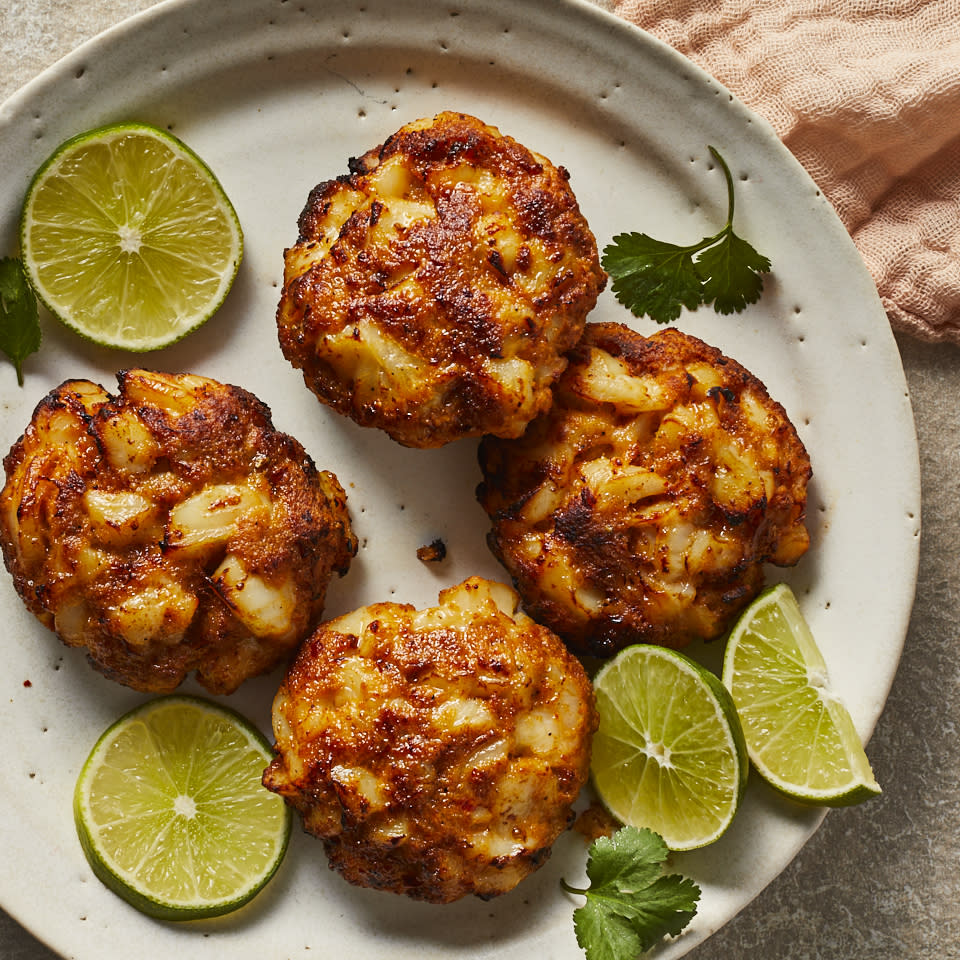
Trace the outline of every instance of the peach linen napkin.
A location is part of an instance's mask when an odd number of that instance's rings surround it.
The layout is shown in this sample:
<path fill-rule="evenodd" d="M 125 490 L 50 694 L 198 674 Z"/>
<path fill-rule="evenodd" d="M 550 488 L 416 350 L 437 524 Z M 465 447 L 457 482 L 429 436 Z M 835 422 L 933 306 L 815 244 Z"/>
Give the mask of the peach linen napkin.
<path fill-rule="evenodd" d="M 850 233 L 874 279 L 893 328 L 926 340 L 960 342 L 960 0 L 613 0 L 615 12 L 663 40 L 710 73 L 768 121 L 831 202 Z"/>

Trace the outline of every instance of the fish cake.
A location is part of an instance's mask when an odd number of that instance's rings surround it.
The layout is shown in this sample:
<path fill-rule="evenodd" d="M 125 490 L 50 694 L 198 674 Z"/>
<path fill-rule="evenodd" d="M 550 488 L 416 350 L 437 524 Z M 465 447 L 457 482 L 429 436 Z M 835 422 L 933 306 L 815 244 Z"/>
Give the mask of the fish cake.
<path fill-rule="evenodd" d="M 380 602 L 322 624 L 300 650 L 274 700 L 273 719 L 277 755 L 264 774 L 264 783 L 299 811 L 307 831 L 322 839 L 331 865 L 353 884 L 405 894 L 418 900 L 445 904 L 471 893 L 487 899 L 507 891 L 543 863 L 558 835 L 572 822 L 572 805 L 588 775 L 591 738 L 597 723 L 591 685 L 582 667 L 554 634 L 519 612 L 516 592 L 504 585 L 474 577 L 441 592 L 437 606 L 419 610 L 408 604 Z"/>
<path fill-rule="evenodd" d="M 6 482 L 0 497 L 0 539 L 5 563 L 27 608 L 69 646 L 84 648 L 91 663 L 105 675 L 138 691 L 161 693 L 175 689 L 192 670 L 211 693 L 231 693 L 246 679 L 268 670 L 286 658 L 319 620 L 329 579 L 346 572 L 356 549 L 343 490 L 332 472 L 319 472 L 298 441 L 274 428 L 267 407 L 248 392 L 196 375 L 127 370 L 118 374 L 119 390 L 115 397 L 88 380 L 68 380 L 41 400 L 28 427 L 4 460 Z"/>
<path fill-rule="evenodd" d="M 809 536 L 804 521 L 811 461 L 785 411 L 753 374 L 712 346 L 672 328 L 647 338 L 619 323 L 590 323 L 555 391 L 555 405 L 518 439 L 484 438 L 479 453 L 483 477 L 477 497 L 491 519 L 490 548 L 510 573 L 529 613 L 559 634 L 578 652 L 604 657 L 631 643 L 646 642 L 681 648 L 694 638 L 717 638 L 764 585 L 763 564 L 793 565 L 809 547 Z"/>
<path fill-rule="evenodd" d="M 364 426 L 380 428 L 401 444 L 424 449 L 479 435 L 518 436 L 530 420 L 550 407 L 552 387 L 606 281 L 594 238 L 571 190 L 567 171 L 472 116 L 449 112 L 405 125 L 381 145 L 350 163 L 350 173 L 314 187 L 300 216 L 298 241 L 285 252 L 284 286 L 276 317 L 282 351 L 321 401 Z"/>

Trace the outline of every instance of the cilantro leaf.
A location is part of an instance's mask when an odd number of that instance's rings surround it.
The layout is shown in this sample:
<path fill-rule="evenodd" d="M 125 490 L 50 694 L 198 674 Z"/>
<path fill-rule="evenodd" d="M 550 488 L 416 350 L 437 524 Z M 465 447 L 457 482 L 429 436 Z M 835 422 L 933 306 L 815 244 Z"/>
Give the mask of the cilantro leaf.
<path fill-rule="evenodd" d="M 587 873 L 593 887 L 605 887 L 618 884 L 628 888 L 645 888 L 661 875 L 661 865 L 670 852 L 661 837 L 651 830 L 624 827 L 611 837 L 599 837 L 589 848 Z"/>
<path fill-rule="evenodd" d="M 646 234 L 634 232 L 618 234 L 603 251 L 602 264 L 613 279 L 612 288 L 616 298 L 637 316 L 647 315 L 657 323 L 664 324 L 677 320 L 683 307 L 692 310 L 703 304 L 713 304 L 716 311 L 722 314 L 738 312 L 759 299 L 763 286 L 762 275 L 771 269 L 770 260 L 733 231 L 734 191 L 733 180 L 726 162 L 714 147 L 708 148 L 721 167 L 727 184 L 728 206 L 727 222 L 719 232 L 696 243 L 685 246 L 657 240 Z"/>
<path fill-rule="evenodd" d="M 770 261 L 746 241 L 730 231 L 715 245 L 702 251 L 696 259 L 696 269 L 703 282 L 703 297 L 705 303 L 713 302 L 715 310 L 723 315 L 742 311 L 748 303 L 756 302 L 761 295 L 763 283 L 761 274 L 770 270 Z"/>
<path fill-rule="evenodd" d="M 677 937 L 696 914 L 696 907 L 700 894 L 700 888 L 691 880 L 675 874 L 660 877 L 644 891 L 644 904 L 637 910 L 632 919 L 634 929 L 639 934 L 642 928 L 641 942 L 644 950 L 649 949 L 665 936 Z"/>
<path fill-rule="evenodd" d="M 584 891 L 561 881 L 565 891 L 584 896 L 587 902 L 573 911 L 576 937 L 588 960 L 631 960 L 652 947 L 665 936 L 678 936 L 696 913 L 700 890 L 694 882 L 678 875 L 662 875 L 662 865 L 668 855 L 668 849 L 660 836 L 650 830 L 624 827 L 610 838 L 600 838 L 591 845 L 588 856 L 587 873 L 592 885 Z"/>
<path fill-rule="evenodd" d="M 0 263 L 0 350 L 8 357 L 15 367 L 19 386 L 23 386 L 23 362 L 26 357 L 39 349 L 41 342 L 41 332 L 38 319 L 38 310 L 36 298 L 26 279 L 21 260 L 13 258 L 1 258 Z"/>
<path fill-rule="evenodd" d="M 612 289 L 621 303 L 628 303 L 637 315 L 648 314 L 654 318 L 663 317 L 659 322 L 667 322 L 679 318 L 681 305 L 693 310 L 700 304 L 702 297 L 702 282 L 687 248 L 656 240 L 645 234 L 635 232 L 617 235 L 612 244 L 605 249 L 603 265 L 613 279 Z"/>
<path fill-rule="evenodd" d="M 607 909 L 596 901 L 588 899 L 584 906 L 574 911 L 574 929 L 578 944 L 582 947 L 588 960 L 633 960 L 645 949 L 633 929 L 632 920 Z"/>

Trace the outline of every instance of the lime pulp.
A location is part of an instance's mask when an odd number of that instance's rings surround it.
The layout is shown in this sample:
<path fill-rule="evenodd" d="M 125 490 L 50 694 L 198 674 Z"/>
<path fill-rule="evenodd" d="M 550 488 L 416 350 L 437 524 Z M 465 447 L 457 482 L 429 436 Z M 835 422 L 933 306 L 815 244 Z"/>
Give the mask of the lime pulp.
<path fill-rule="evenodd" d="M 857 803 L 881 792 L 848 709 L 831 691 L 826 664 L 790 587 L 781 583 L 760 594 L 743 613 L 728 637 L 722 677 L 732 696 L 741 719 L 751 761 L 759 774 L 777 789 L 802 802 L 835 806 Z"/>
<path fill-rule="evenodd" d="M 748 769 L 745 745 L 733 702 L 717 677 L 685 655 L 669 649 L 648 645 L 627 647 L 599 670 L 593 682 L 600 721 L 593 743 L 592 779 L 603 803 L 622 823 L 658 832 L 671 850 L 688 850 L 716 841 L 730 825 L 744 792 Z"/>
<path fill-rule="evenodd" d="M 175 342 L 205 322 L 221 305 L 232 285 L 242 257 L 243 237 L 236 213 L 219 181 L 200 157 L 172 134 L 144 123 L 120 123 L 88 131 L 61 144 L 37 171 L 28 189 L 20 224 L 21 255 L 29 281 L 45 306 L 70 329 L 101 345 L 133 351 L 151 351 Z"/>
<path fill-rule="evenodd" d="M 184 696 L 169 696 L 152 700 L 121 717 L 100 737 L 86 761 L 74 790 L 74 815 L 81 844 L 94 873 L 110 889 L 144 913 L 167 920 L 189 920 L 225 914 L 245 904 L 263 888 L 283 859 L 289 838 L 291 818 L 284 801 L 261 786 L 262 771 L 273 755 L 269 744 L 256 728 L 235 712 L 208 701 Z"/>

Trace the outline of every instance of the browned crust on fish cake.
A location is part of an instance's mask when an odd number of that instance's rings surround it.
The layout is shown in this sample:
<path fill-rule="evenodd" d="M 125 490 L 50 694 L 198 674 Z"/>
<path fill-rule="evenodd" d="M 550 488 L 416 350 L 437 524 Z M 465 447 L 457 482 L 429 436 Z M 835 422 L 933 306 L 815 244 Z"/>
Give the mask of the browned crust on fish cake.
<path fill-rule="evenodd" d="M 445 904 L 469 893 L 488 898 L 509 890 L 548 858 L 553 841 L 572 822 L 572 805 L 587 778 L 592 734 L 596 725 L 592 689 L 583 668 L 555 635 L 518 611 L 513 589 L 474 577 L 441 593 L 437 606 L 419 611 L 409 604 L 377 603 L 323 624 L 303 646 L 276 696 L 272 715 L 278 754 L 264 774 L 264 783 L 298 810 L 308 831 L 322 839 L 332 867 L 352 883 L 405 894 L 416 899 Z"/>
<path fill-rule="evenodd" d="M 810 459 L 783 407 L 771 398 L 763 384 L 739 363 L 696 338 L 670 328 L 647 338 L 618 323 L 590 323 L 555 391 L 555 405 L 518 440 L 484 439 L 479 454 L 484 477 L 477 496 L 492 520 L 489 545 L 513 577 L 528 611 L 582 652 L 606 657 L 629 643 L 650 642 L 679 648 L 694 638 L 718 637 L 763 585 L 763 563 L 793 565 L 808 548 L 809 538 L 804 522 Z"/>
<path fill-rule="evenodd" d="M 471 116 L 447 112 L 404 126 L 381 146 L 351 162 L 351 174 L 315 186 L 299 219 L 299 242 L 285 253 L 284 288 L 277 315 L 280 344 L 287 359 L 303 372 L 306 385 L 325 403 L 364 426 L 379 427 L 403 445 L 432 448 L 469 435 L 515 436 L 552 402 L 550 389 L 606 281 L 594 238 L 570 188 L 567 171 Z"/>
<path fill-rule="evenodd" d="M 273 428 L 268 408 L 247 391 L 202 377 L 130 370 L 120 373 L 117 396 L 86 380 L 65 381 L 38 404 L 30 424 L 4 460 L 7 480 L 0 499 L 0 529 L 4 561 L 27 608 L 68 645 L 85 648 L 92 665 L 111 678 L 140 691 L 169 692 L 192 671 L 212 693 L 231 693 L 243 680 L 272 668 L 289 654 L 320 618 L 328 581 L 334 572 L 345 573 L 356 548 L 342 489 L 332 473 L 318 471 L 300 443 Z"/>

